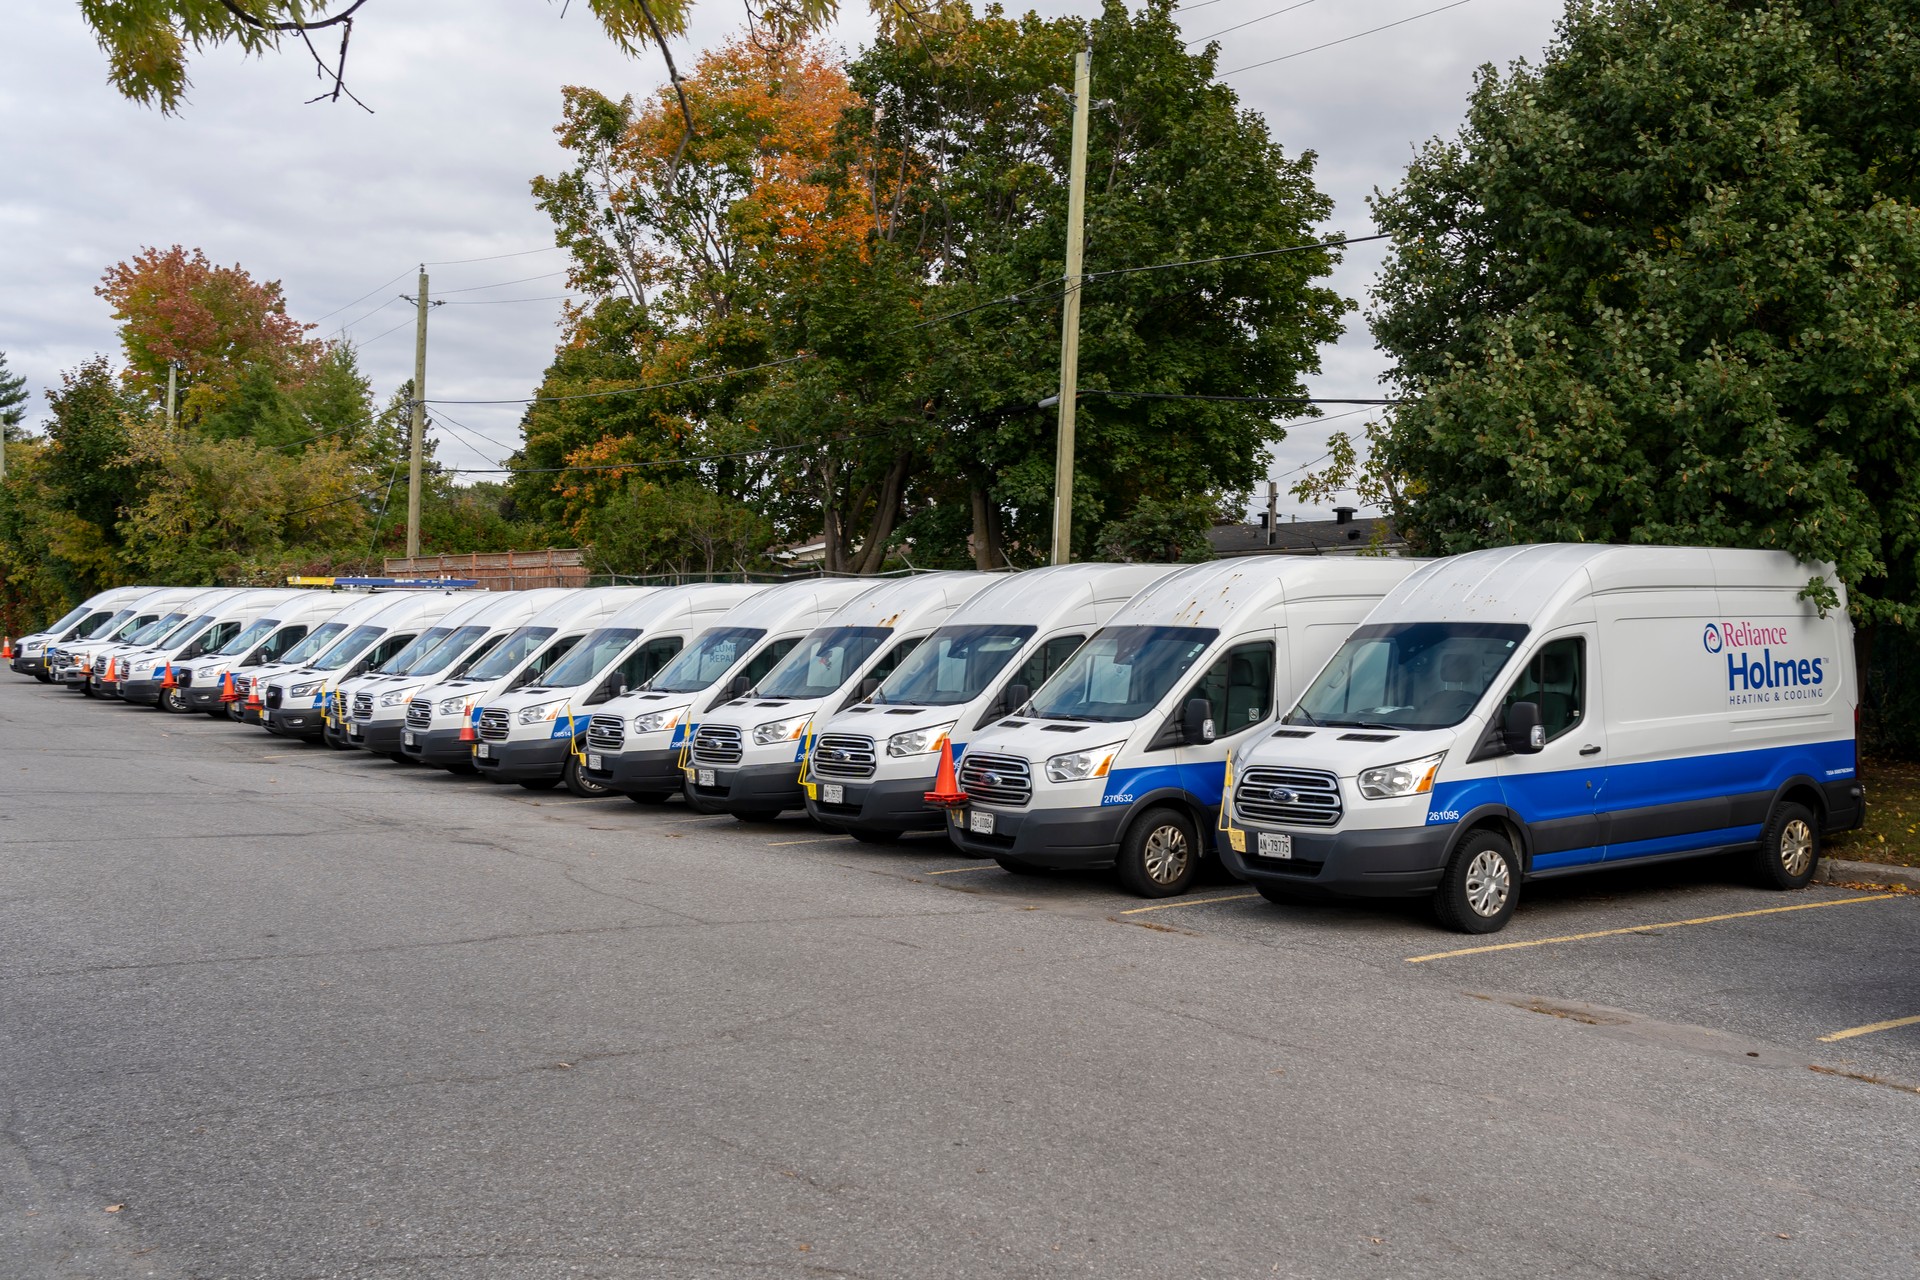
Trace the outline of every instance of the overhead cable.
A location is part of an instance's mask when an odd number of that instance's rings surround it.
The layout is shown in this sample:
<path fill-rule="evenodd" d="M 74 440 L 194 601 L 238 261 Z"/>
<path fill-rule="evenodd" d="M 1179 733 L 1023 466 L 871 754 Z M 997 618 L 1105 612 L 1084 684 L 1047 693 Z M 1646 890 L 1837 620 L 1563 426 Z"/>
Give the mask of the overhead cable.
<path fill-rule="evenodd" d="M 1331 41 L 1269 59 L 1219 73 L 1223 77 L 1267 66 L 1355 40 L 1393 28 L 1464 5 L 1471 0 L 1452 0 L 1452 2 L 1402 19 Z"/>
<path fill-rule="evenodd" d="M 1221 36 L 1314 3 L 1316 0 L 1297 0 L 1293 4 L 1258 16 L 1203 37 L 1189 39 L 1184 43 L 1190 45 L 1208 42 Z"/>

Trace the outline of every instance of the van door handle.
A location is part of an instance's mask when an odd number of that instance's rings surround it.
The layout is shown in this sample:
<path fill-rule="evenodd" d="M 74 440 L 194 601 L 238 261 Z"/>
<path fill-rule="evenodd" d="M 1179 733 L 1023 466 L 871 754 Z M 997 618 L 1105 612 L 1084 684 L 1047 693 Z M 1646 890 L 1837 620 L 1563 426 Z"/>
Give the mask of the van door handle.
<path fill-rule="evenodd" d="M 1581 748 L 1579 752 L 1580 756 L 1589 756 L 1597 754 L 1603 749 L 1599 746 L 1589 744 Z"/>

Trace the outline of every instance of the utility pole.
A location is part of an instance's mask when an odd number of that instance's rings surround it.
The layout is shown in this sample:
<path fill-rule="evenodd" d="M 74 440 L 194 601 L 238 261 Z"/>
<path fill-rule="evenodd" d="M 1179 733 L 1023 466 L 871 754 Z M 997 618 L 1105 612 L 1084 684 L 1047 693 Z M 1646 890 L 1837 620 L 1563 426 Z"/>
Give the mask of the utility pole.
<path fill-rule="evenodd" d="M 1079 322 L 1083 274 L 1083 234 L 1088 123 L 1090 107 L 1090 50 L 1084 49 L 1076 55 L 1074 74 L 1074 115 L 1071 142 L 1062 345 L 1058 401 L 1058 436 L 1052 562 L 1061 565 L 1071 560 L 1071 540 Z"/>
<path fill-rule="evenodd" d="M 168 379 L 166 417 L 168 434 L 170 438 L 175 434 L 177 422 L 177 376 L 179 365 L 177 360 L 170 360 L 168 366 Z"/>
<path fill-rule="evenodd" d="M 429 279 L 422 264 L 418 275 L 415 363 L 411 419 L 406 554 L 410 559 L 419 555 L 419 531 L 421 518 L 423 441 L 425 430 L 425 391 Z"/>

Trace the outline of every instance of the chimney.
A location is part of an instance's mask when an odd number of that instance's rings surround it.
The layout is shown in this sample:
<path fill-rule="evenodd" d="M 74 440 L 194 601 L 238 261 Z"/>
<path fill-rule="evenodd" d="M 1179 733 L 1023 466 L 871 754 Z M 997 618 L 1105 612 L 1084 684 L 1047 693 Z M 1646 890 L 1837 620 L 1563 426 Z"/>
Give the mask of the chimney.
<path fill-rule="evenodd" d="M 1357 508 L 1349 506 L 1339 506 L 1333 508 L 1336 525 L 1346 525 L 1352 523 L 1357 512 Z"/>

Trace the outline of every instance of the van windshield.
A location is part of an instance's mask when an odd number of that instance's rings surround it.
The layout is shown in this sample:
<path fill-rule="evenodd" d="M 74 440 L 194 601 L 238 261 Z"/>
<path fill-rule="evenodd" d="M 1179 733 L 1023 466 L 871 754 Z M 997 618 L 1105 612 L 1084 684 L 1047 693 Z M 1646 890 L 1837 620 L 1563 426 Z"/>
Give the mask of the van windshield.
<path fill-rule="evenodd" d="M 110 636 L 128 618 L 134 613 L 132 608 L 117 611 L 77 638 L 83 640 L 90 640 Z"/>
<path fill-rule="evenodd" d="M 412 667 L 429 654 L 453 632 L 449 627 L 429 627 L 424 630 L 396 654 L 376 669 L 374 673 L 382 675 L 399 675 L 412 674 Z"/>
<path fill-rule="evenodd" d="M 339 622 L 329 622 L 316 629 L 297 645 L 281 657 L 280 662 L 296 666 L 303 664 L 329 647 L 347 628 L 347 624 Z"/>
<path fill-rule="evenodd" d="M 1105 722 L 1133 721 L 1149 713 L 1219 637 L 1217 629 L 1136 625 L 1108 627 L 1095 634 L 1031 699 L 1032 712 L 1037 718 Z"/>
<path fill-rule="evenodd" d="M 212 620 L 213 614 L 199 616 L 171 630 L 157 643 L 169 647 L 183 645 L 199 635 Z"/>
<path fill-rule="evenodd" d="M 280 625 L 277 619 L 259 619 L 215 652 L 216 656 L 232 656 L 246 653 L 255 643 L 264 638 Z"/>
<path fill-rule="evenodd" d="M 484 624 L 474 624 L 454 630 L 403 673 L 409 676 L 426 676 L 438 674 L 467 652 L 492 629 Z"/>
<path fill-rule="evenodd" d="M 817 698 L 833 693 L 859 670 L 893 631 L 888 627 L 841 627 L 818 628 L 792 650 L 760 683 L 755 691 L 759 696 L 777 698 Z"/>
<path fill-rule="evenodd" d="M 61 618 L 51 624 L 45 629 L 45 633 L 57 633 L 71 626 L 88 615 L 88 607 L 84 604 L 77 607 Z"/>
<path fill-rule="evenodd" d="M 659 674 L 644 687 L 650 690 L 677 693 L 691 693 L 706 689 L 731 669 L 766 632 L 760 628 L 723 627 L 707 630 L 691 645 L 677 654 Z"/>
<path fill-rule="evenodd" d="M 523 627 L 512 633 L 482 661 L 466 673 L 465 678 L 480 681 L 486 681 L 503 678 L 514 673 L 520 665 L 555 633 L 556 627 Z"/>
<path fill-rule="evenodd" d="M 882 686 L 874 701 L 894 704 L 929 706 L 959 705 L 980 696 L 1037 631 L 1034 626 L 983 625 L 943 627 L 909 655 Z"/>
<path fill-rule="evenodd" d="M 308 664 L 313 670 L 321 671 L 335 670 L 346 666 L 359 656 L 386 632 L 387 628 L 369 623 L 355 628 L 326 651 L 322 656 Z"/>
<path fill-rule="evenodd" d="M 124 638 L 124 643 L 132 645 L 143 645 L 151 643 L 169 632 L 186 617 L 183 611 L 165 615 L 138 628 Z"/>
<path fill-rule="evenodd" d="M 568 688 L 589 683 L 624 653 L 641 634 L 639 628 L 604 628 L 588 635 L 569 654 L 541 679 L 540 684 L 547 687 Z"/>
<path fill-rule="evenodd" d="M 1525 625 L 1513 624 L 1419 622 L 1363 625 L 1354 632 L 1302 696 L 1284 723 L 1337 727 L 1419 730 L 1453 727 L 1466 718 L 1498 676 L 1529 631 Z"/>

